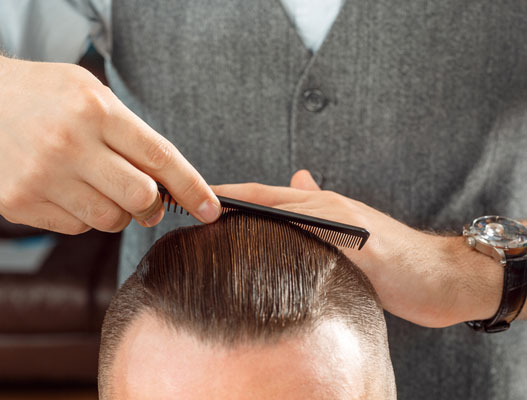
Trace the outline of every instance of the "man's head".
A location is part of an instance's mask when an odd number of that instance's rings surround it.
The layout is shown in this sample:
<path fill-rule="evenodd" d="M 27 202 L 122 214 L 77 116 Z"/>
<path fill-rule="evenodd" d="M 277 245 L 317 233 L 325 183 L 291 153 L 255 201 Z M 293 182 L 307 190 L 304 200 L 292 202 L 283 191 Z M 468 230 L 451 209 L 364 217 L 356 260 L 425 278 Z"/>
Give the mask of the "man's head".
<path fill-rule="evenodd" d="M 99 363 L 99 387 L 101 400 L 178 399 L 390 399 L 395 398 L 394 378 L 388 351 L 384 318 L 372 287 L 360 270 L 335 248 L 291 224 L 232 212 L 211 225 L 179 229 L 166 234 L 149 250 L 134 273 L 114 297 L 104 322 Z"/>

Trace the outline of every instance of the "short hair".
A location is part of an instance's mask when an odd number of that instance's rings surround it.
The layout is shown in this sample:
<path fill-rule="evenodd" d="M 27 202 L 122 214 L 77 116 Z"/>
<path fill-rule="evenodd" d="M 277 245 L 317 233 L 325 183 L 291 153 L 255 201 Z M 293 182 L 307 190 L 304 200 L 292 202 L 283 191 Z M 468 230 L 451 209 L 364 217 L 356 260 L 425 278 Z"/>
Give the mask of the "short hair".
<path fill-rule="evenodd" d="M 310 233 L 287 222 L 235 212 L 222 216 L 215 224 L 181 228 L 170 232 L 156 242 L 143 258 L 134 274 L 127 280 L 114 297 L 108 310 L 103 324 L 99 360 L 99 388 L 103 396 L 110 379 L 109 373 L 119 345 L 131 322 L 145 310 L 152 312 L 176 330 L 182 330 L 204 341 L 219 342 L 228 347 L 244 342 L 275 340 L 282 335 L 306 332 L 324 320 L 335 319 L 342 321 L 357 332 L 361 344 L 369 355 L 378 356 L 383 363 L 388 358 L 384 317 L 374 289 L 364 274 L 339 250 Z"/>

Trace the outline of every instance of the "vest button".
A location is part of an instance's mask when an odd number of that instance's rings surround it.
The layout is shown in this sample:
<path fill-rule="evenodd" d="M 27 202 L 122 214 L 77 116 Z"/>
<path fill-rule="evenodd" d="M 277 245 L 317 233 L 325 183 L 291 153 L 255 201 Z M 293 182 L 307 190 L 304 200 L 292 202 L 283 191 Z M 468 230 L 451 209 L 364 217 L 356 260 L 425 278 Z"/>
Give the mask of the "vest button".
<path fill-rule="evenodd" d="M 328 99 L 321 90 L 317 89 L 306 89 L 303 94 L 304 106 L 308 111 L 313 112 L 321 112 L 325 108 L 328 103 Z"/>

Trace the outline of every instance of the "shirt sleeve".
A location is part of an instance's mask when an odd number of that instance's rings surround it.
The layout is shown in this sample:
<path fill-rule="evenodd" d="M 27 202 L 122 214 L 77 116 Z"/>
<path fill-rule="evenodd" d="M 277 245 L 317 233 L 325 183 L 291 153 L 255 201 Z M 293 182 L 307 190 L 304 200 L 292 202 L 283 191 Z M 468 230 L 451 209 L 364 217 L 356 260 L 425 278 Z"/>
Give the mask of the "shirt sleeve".
<path fill-rule="evenodd" d="M 86 51 L 91 41 L 104 56 L 109 56 L 111 42 L 109 25 L 110 21 L 111 0 L 0 0 L 0 50 L 10 56 L 29 60 L 77 63 Z"/>

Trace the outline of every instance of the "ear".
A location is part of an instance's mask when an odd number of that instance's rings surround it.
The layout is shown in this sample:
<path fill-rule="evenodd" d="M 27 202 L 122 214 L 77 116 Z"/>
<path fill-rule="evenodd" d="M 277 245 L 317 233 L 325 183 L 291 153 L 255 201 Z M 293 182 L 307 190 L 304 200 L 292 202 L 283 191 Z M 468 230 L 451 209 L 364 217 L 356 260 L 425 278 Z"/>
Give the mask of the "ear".
<path fill-rule="evenodd" d="M 308 170 L 298 170 L 292 177 L 290 183 L 290 187 L 298 189 L 305 190 L 320 191 L 321 189 L 317 184 Z"/>

